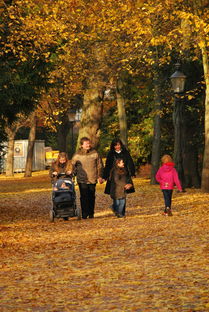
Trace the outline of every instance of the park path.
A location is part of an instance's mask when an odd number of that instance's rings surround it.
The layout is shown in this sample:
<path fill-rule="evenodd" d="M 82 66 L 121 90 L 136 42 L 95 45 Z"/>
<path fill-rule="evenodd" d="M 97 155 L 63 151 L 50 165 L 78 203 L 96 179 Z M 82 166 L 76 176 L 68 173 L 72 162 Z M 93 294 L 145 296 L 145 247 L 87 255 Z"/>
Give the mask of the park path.
<path fill-rule="evenodd" d="M 127 215 L 126 219 L 119 219 L 114 216 L 109 208 L 111 202 L 108 196 L 103 194 L 104 185 L 98 186 L 97 191 L 96 214 L 94 219 L 80 220 L 72 219 L 68 221 L 57 220 L 53 223 L 49 223 L 49 208 L 51 203 L 49 182 L 46 174 L 27 179 L 21 178 L 8 179 L 0 178 L 0 250 L 0 312 L 21 312 L 30 311 L 34 312 L 99 311 L 106 311 L 171 312 L 209 312 L 209 223 L 208 210 L 209 194 L 204 194 L 199 190 L 189 190 L 185 193 L 174 193 L 173 206 L 174 213 L 173 217 L 166 217 L 162 215 L 163 200 L 158 186 L 150 186 L 148 178 L 135 178 L 136 193 L 128 196 Z"/>

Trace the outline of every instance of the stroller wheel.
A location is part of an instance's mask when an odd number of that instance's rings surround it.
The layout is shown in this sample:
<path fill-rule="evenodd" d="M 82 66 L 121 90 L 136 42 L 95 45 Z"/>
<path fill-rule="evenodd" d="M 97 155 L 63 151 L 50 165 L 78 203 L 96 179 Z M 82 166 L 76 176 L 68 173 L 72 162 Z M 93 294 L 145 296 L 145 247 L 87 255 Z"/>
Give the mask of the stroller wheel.
<path fill-rule="evenodd" d="M 50 222 L 54 222 L 54 211 L 51 209 L 49 213 L 50 221 Z"/>

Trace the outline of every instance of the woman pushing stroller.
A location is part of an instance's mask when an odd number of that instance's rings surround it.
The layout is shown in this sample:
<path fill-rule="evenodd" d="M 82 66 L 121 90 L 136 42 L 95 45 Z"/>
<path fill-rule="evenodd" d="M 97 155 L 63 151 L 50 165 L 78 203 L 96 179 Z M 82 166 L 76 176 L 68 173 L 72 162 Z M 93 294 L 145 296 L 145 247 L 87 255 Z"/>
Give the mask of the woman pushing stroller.
<path fill-rule="evenodd" d="M 76 205 L 76 195 L 73 181 L 72 180 L 73 174 L 72 165 L 70 160 L 68 160 L 67 154 L 63 152 L 60 152 L 57 159 L 52 165 L 50 171 L 50 175 L 52 182 L 52 189 L 53 187 L 52 195 L 52 199 L 53 205 L 50 211 L 50 220 L 54 222 L 54 218 L 62 218 L 65 220 L 69 220 L 67 218 L 77 216 L 80 220 L 80 209 Z"/>
<path fill-rule="evenodd" d="M 56 182 L 60 175 L 64 175 L 65 174 L 67 176 L 72 177 L 72 164 L 70 160 L 68 160 L 68 157 L 66 153 L 64 152 L 60 152 L 56 161 L 52 163 L 52 165 L 49 173 L 53 184 Z"/>

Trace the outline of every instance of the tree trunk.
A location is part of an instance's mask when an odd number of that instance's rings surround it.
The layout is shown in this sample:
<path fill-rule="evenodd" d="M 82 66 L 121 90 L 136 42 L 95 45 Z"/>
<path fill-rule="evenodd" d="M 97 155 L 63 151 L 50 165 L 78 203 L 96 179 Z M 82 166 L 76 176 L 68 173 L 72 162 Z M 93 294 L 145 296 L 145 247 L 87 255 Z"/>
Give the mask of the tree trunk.
<path fill-rule="evenodd" d="M 103 43 L 97 41 L 92 49 L 92 55 L 94 59 L 94 64 L 92 69 L 89 78 L 86 82 L 86 88 L 85 88 L 80 125 L 79 133 L 77 143 L 77 148 L 80 147 L 80 139 L 83 137 L 87 137 L 92 141 L 92 146 L 96 148 L 98 144 L 100 135 L 100 126 L 102 118 L 103 112 L 103 108 L 104 88 L 106 84 L 106 75 L 108 71 L 107 63 L 106 58 L 106 50 L 109 47 L 105 47 Z"/>
<path fill-rule="evenodd" d="M 8 140 L 7 158 L 6 161 L 6 176 L 13 176 L 14 174 L 14 140 L 16 132 L 17 131 L 13 131 L 7 128 Z"/>
<path fill-rule="evenodd" d="M 198 152 L 195 146 L 193 146 L 189 144 L 187 144 L 186 152 L 184 156 L 184 165 L 183 163 L 184 169 L 185 183 L 185 187 L 191 188 L 192 187 L 196 188 L 200 188 L 200 178 L 198 168 Z M 190 142 L 191 138 L 188 142 Z"/>
<path fill-rule="evenodd" d="M 160 157 L 161 137 L 161 119 L 160 115 L 161 105 L 160 86 L 159 83 L 159 76 L 157 72 L 155 74 L 155 81 L 154 79 L 155 87 L 155 106 L 154 111 L 155 115 L 154 120 L 154 132 L 152 145 L 151 172 L 151 179 L 150 183 L 152 184 L 156 184 L 157 183 L 155 178 L 160 162 Z"/>
<path fill-rule="evenodd" d="M 34 150 L 35 141 L 36 131 L 37 118 L 34 112 L 31 117 L 31 126 L 29 134 L 28 143 L 27 157 L 26 161 L 25 172 L 24 177 L 31 177 L 32 175 L 33 158 Z"/>
<path fill-rule="evenodd" d="M 119 78 L 117 82 L 116 92 L 117 102 L 118 114 L 119 122 L 120 134 L 120 138 L 123 143 L 127 148 L 128 145 L 127 126 L 127 121 L 125 107 L 125 100 L 123 94 L 123 85 L 121 80 Z"/>
<path fill-rule="evenodd" d="M 185 188 L 185 180 L 183 162 L 183 156 L 185 153 L 185 143 L 184 122 L 184 104 L 180 97 L 181 96 L 175 95 L 175 103 L 173 115 L 174 129 L 174 160 L 181 184 L 183 189 Z"/>
<path fill-rule="evenodd" d="M 203 62 L 204 74 L 206 86 L 205 105 L 205 145 L 203 161 L 202 179 L 202 183 L 201 187 L 204 192 L 209 192 L 209 63 L 207 51 L 206 46 L 202 48 L 202 56 Z"/>
<path fill-rule="evenodd" d="M 80 126 L 78 139 L 78 143 L 77 147 L 79 147 L 79 143 L 81 138 L 83 137 L 87 137 L 91 140 L 92 144 L 92 146 L 96 148 L 98 144 L 100 133 L 100 125 L 102 117 L 103 111 L 103 95 L 104 97 L 103 88 L 99 80 L 99 77 L 92 77 L 92 78 L 89 82 L 86 90 L 84 94 L 84 96 Z"/>
<path fill-rule="evenodd" d="M 183 125 L 184 130 L 183 131 L 183 142 L 185 142 L 185 144 L 183 156 L 183 163 L 185 182 L 185 188 L 189 188 L 193 187 L 196 188 L 200 188 L 200 182 L 201 182 L 199 170 L 198 146 L 197 140 L 195 138 L 199 129 L 199 121 L 197 117 L 197 115 L 192 112 L 185 106 L 184 120 Z M 195 104 L 195 103 L 190 101 L 191 106 Z"/>
<path fill-rule="evenodd" d="M 67 138 L 69 131 L 71 125 L 67 115 L 66 113 L 65 115 L 61 117 L 61 123 L 57 128 L 57 134 L 58 150 L 61 152 L 67 152 Z"/>

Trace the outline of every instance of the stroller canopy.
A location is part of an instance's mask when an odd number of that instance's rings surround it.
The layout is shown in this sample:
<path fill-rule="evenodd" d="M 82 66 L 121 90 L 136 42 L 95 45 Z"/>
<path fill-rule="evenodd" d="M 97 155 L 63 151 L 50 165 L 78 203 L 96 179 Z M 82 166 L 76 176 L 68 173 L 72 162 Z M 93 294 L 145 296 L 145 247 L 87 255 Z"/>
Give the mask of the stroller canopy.
<path fill-rule="evenodd" d="M 63 188 L 63 184 L 64 184 L 64 188 L 67 189 L 71 190 L 70 189 L 72 188 L 73 184 L 71 180 L 63 179 L 59 179 L 55 184 L 54 186 L 57 187 L 58 190 Z"/>

